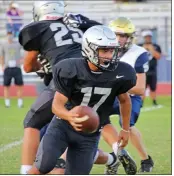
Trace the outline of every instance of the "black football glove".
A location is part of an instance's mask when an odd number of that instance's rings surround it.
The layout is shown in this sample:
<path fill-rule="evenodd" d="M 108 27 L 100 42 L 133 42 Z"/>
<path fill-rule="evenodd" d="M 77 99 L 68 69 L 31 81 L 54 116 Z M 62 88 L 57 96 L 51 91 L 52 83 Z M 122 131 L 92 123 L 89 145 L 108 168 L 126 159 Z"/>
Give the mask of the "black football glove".
<path fill-rule="evenodd" d="M 42 67 L 40 70 L 36 71 L 36 73 L 42 80 L 44 78 L 45 74 L 45 73 Z"/>
<path fill-rule="evenodd" d="M 47 74 L 51 73 L 52 72 L 52 68 L 47 58 L 46 58 L 39 54 L 38 56 L 38 60 L 42 66 L 43 71 Z"/>
<path fill-rule="evenodd" d="M 48 73 L 50 74 L 45 74 L 44 77 L 44 83 L 47 87 L 49 85 L 52 79 L 53 78 L 52 73 Z"/>

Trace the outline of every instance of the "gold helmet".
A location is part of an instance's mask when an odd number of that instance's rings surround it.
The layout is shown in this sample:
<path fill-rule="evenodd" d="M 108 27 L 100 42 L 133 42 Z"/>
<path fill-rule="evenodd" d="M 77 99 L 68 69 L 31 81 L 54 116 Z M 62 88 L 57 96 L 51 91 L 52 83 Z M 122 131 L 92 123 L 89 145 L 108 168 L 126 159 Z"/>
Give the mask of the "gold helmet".
<path fill-rule="evenodd" d="M 128 37 L 128 39 L 125 45 L 124 46 L 125 49 L 129 49 L 132 44 L 135 32 L 135 27 L 131 20 L 125 17 L 121 17 L 117 18 L 117 19 L 110 22 L 109 24 L 109 28 L 117 34 L 126 34 Z"/>

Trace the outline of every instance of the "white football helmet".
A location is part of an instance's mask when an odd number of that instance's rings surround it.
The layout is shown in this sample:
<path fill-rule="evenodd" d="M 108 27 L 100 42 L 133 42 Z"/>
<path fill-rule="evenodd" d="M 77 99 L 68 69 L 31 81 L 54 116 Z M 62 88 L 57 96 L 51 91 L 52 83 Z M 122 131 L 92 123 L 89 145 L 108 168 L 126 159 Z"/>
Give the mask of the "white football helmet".
<path fill-rule="evenodd" d="M 63 0 L 60 0 L 56 1 L 35 1 L 33 5 L 33 19 L 34 21 L 49 20 L 56 20 L 63 17 L 64 15 L 64 9 L 65 5 Z"/>
<path fill-rule="evenodd" d="M 122 46 L 125 51 L 127 51 L 132 45 L 135 33 L 135 26 L 129 18 L 123 17 L 118 17 L 118 18 L 114 20 L 109 23 L 109 28 L 117 34 L 123 34 L 127 36 L 128 37 L 127 41 L 122 45 L 124 46 Z"/>
<path fill-rule="evenodd" d="M 82 47 L 82 53 L 83 57 L 84 57 L 96 66 L 102 70 L 114 70 L 118 64 L 119 59 L 118 58 L 118 53 L 120 50 L 120 46 L 116 38 L 116 36 L 114 32 L 106 26 L 102 25 L 97 25 L 90 28 L 85 32 L 83 36 Z M 114 48 L 115 50 L 112 60 L 108 60 L 107 59 L 106 64 L 101 64 L 100 59 L 104 59 L 102 58 L 100 58 L 98 54 L 98 49 L 100 48 Z"/>

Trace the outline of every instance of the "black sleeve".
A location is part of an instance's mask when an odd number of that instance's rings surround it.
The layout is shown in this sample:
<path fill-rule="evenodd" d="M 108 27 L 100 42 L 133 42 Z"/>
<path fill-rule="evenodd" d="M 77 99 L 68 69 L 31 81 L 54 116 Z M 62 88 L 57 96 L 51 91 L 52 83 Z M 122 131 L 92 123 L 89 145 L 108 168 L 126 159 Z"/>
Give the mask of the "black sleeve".
<path fill-rule="evenodd" d="M 135 70 L 130 66 L 128 66 L 126 70 L 126 77 L 120 82 L 120 86 L 118 90 L 117 95 L 125 93 L 129 91 L 130 89 L 136 85 L 136 81 L 137 79 Z"/>
<path fill-rule="evenodd" d="M 120 87 L 119 92 L 118 90 L 117 95 L 119 95 L 127 92 L 133 87 L 136 85 L 136 75 L 135 78 L 130 79 L 126 80 L 123 81 L 121 86 Z"/>
<path fill-rule="evenodd" d="M 73 70 L 71 63 L 69 62 L 68 64 L 65 59 L 64 61 L 61 61 L 53 67 L 53 79 L 56 90 L 57 91 L 59 92 L 68 98 L 72 97 L 71 96 L 72 91 L 74 87 L 75 79 L 76 74 L 74 68 Z"/>
<path fill-rule="evenodd" d="M 111 124 L 110 117 L 109 115 L 105 115 L 104 117 L 103 115 L 103 120 L 101 120 L 101 124 L 99 124 L 103 127 L 106 125 Z M 101 119 L 101 116 L 100 117 Z"/>
<path fill-rule="evenodd" d="M 88 28 L 89 28 L 96 25 L 102 25 L 102 24 L 96 21 L 92 20 L 91 20 L 88 18 L 80 14 L 78 16 L 80 17 L 82 22 L 79 27 L 84 33 Z"/>
<path fill-rule="evenodd" d="M 39 51 L 40 47 L 40 39 L 44 31 L 48 29 L 49 25 L 49 23 L 43 22 L 34 22 L 26 26 L 20 31 L 19 36 L 19 42 L 23 47 L 25 50 L 30 51 L 34 50 L 35 51 Z"/>

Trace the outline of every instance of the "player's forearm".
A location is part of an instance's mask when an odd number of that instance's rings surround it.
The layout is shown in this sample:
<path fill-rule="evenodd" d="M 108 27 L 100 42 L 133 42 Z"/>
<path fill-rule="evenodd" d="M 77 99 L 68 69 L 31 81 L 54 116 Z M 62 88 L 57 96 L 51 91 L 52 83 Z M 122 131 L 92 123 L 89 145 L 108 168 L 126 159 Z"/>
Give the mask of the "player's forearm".
<path fill-rule="evenodd" d="M 35 64 L 31 63 L 33 64 L 29 63 L 25 63 L 24 61 L 24 71 L 27 73 L 31 72 L 35 72 L 39 70 L 40 70 L 41 66 L 38 62 L 33 63 Z"/>
<path fill-rule="evenodd" d="M 136 74 L 137 78 L 136 85 L 128 91 L 130 94 L 140 95 L 144 95 L 146 83 L 146 77 L 145 73 L 138 73 Z"/>
<path fill-rule="evenodd" d="M 64 98 L 62 98 L 59 93 L 56 92 L 55 95 L 52 105 L 52 112 L 58 117 L 65 120 L 68 120 L 69 115 L 69 111 L 65 108 L 65 105 L 67 101 L 68 100 L 63 97 Z"/>
<path fill-rule="evenodd" d="M 39 70 L 41 67 L 40 63 L 37 61 L 37 57 L 39 53 L 38 51 L 27 51 L 25 52 L 24 61 L 24 71 L 27 73 L 31 72 L 35 72 Z"/>
<path fill-rule="evenodd" d="M 69 111 L 62 105 L 60 103 L 57 107 L 56 104 L 52 104 L 52 112 L 58 117 L 65 120 L 68 120 L 69 115 Z"/>
<path fill-rule="evenodd" d="M 130 119 L 132 106 L 131 108 L 131 101 L 129 96 L 129 99 L 127 99 L 120 101 L 120 114 L 122 118 L 122 127 L 123 129 L 128 131 L 130 127 Z"/>
<path fill-rule="evenodd" d="M 140 95 L 144 95 L 145 90 L 145 86 L 136 86 L 131 89 L 129 91 L 130 94 Z"/>

